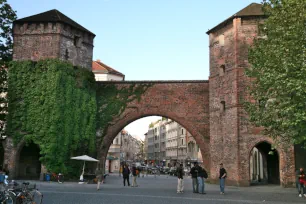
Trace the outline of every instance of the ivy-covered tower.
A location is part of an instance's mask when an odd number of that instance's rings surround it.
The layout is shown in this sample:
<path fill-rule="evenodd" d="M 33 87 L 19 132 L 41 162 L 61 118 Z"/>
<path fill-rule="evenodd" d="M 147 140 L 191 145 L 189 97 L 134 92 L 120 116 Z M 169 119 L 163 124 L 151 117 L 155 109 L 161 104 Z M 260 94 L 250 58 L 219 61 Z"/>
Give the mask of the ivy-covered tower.
<path fill-rule="evenodd" d="M 36 61 L 40 59 L 53 58 L 58 58 L 63 60 L 67 60 L 74 65 L 78 65 L 86 68 L 90 70 L 92 65 L 93 45 L 94 34 L 57 10 L 54 9 L 49 11 L 17 20 L 13 23 L 13 35 L 14 39 L 13 56 L 13 60 L 31 60 Z"/>

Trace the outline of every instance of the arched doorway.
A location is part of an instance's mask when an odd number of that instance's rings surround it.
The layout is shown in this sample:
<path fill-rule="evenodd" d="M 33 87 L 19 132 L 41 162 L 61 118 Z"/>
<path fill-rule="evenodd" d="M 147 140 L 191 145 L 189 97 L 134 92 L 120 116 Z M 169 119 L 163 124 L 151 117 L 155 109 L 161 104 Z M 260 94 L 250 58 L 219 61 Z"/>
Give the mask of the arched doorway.
<path fill-rule="evenodd" d="M 39 179 L 39 178 L 41 171 L 41 163 L 39 159 L 40 159 L 40 151 L 39 146 L 32 142 L 24 145 L 20 151 L 19 160 L 17 171 L 18 173 L 18 178 L 23 179 Z"/>
<path fill-rule="evenodd" d="M 124 125 L 120 126 L 120 130 L 119 133 L 112 131 L 112 134 L 106 136 L 103 141 L 105 146 L 107 147 L 107 151 L 105 163 L 105 171 L 116 173 L 119 170 L 118 165 L 124 163 L 130 164 L 135 163 L 156 167 L 169 167 L 176 166 L 177 163 L 181 163 L 187 169 L 194 162 L 198 162 L 209 170 L 208 161 L 207 159 L 205 164 L 203 161 L 201 152 L 199 146 L 196 141 L 199 141 L 200 137 L 196 137 L 191 134 L 188 129 L 179 122 L 156 114 L 139 118 L 135 118 L 135 120 L 129 121 Z M 152 115 L 155 119 L 155 121 L 148 122 L 145 126 L 146 129 L 141 131 L 144 136 L 143 141 L 144 145 L 143 154 L 135 151 L 133 139 L 130 134 L 129 127 L 130 125 L 151 117 Z M 210 143 L 202 143 L 201 151 L 209 151 L 208 147 Z M 141 128 L 138 124 L 135 129 Z M 102 152 L 105 155 L 106 149 Z M 193 152 L 192 156 L 189 152 Z M 197 155 L 201 155 L 200 159 Z M 154 117 L 160 118 L 158 120 Z M 143 125 L 143 122 L 139 123 Z"/>
<path fill-rule="evenodd" d="M 250 176 L 251 184 L 280 184 L 279 158 L 279 155 L 277 151 L 273 148 L 272 147 L 270 143 L 266 142 L 262 142 L 258 144 L 251 150 L 250 157 Z"/>

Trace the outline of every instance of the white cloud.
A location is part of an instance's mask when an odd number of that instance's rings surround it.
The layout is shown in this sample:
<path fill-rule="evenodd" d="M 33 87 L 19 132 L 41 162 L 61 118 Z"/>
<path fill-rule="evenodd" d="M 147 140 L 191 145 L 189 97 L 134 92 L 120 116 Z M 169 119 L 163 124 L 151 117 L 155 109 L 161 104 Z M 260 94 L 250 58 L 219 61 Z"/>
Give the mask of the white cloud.
<path fill-rule="evenodd" d="M 137 139 L 139 139 L 144 140 L 145 136 L 143 135 L 148 131 L 150 123 L 153 122 L 154 122 L 162 118 L 159 116 L 149 116 L 151 117 L 147 117 L 139 119 L 131 123 L 127 126 L 124 129 L 128 131 L 131 135 Z"/>

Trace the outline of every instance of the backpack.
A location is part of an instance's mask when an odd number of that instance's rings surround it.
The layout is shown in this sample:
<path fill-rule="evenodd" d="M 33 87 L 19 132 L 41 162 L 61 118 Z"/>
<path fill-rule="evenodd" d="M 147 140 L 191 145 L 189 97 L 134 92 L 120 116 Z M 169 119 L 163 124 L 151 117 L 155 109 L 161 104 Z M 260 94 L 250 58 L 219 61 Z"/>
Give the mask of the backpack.
<path fill-rule="evenodd" d="M 206 180 L 208 178 L 208 174 L 207 174 L 206 170 L 203 169 L 203 176 Z"/>

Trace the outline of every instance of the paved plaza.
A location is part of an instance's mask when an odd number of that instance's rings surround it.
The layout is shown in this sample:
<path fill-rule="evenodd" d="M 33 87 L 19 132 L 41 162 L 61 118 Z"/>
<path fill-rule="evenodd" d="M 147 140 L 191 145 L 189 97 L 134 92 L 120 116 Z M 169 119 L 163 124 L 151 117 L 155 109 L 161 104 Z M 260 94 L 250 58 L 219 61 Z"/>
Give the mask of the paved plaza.
<path fill-rule="evenodd" d="M 122 177 L 119 177 L 118 174 L 113 174 L 106 178 L 106 183 L 102 185 L 102 189 L 100 191 L 96 191 L 96 185 L 90 184 L 80 184 L 69 182 L 63 184 L 53 183 L 37 183 L 39 189 L 44 195 L 44 204 L 57 204 L 61 203 L 68 204 L 98 204 L 98 203 L 113 204 L 169 204 L 173 203 L 178 204 L 204 204 L 202 203 L 212 204 L 257 203 L 270 203 L 274 204 L 297 203 L 306 203 L 306 198 L 299 198 L 295 188 L 282 188 L 278 186 L 271 186 L 235 187 L 226 187 L 226 195 L 220 195 L 218 185 L 206 184 L 206 195 L 194 194 L 192 192 L 191 178 L 184 178 L 185 187 L 185 191 L 182 195 L 176 193 L 177 178 L 170 176 L 168 177 L 163 175 L 155 177 L 151 175 L 143 178 L 138 178 L 139 187 L 135 188 L 126 186 L 125 188 L 122 183 Z"/>

